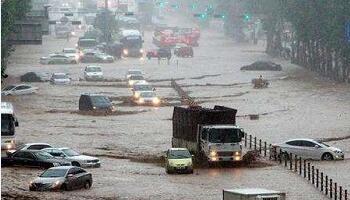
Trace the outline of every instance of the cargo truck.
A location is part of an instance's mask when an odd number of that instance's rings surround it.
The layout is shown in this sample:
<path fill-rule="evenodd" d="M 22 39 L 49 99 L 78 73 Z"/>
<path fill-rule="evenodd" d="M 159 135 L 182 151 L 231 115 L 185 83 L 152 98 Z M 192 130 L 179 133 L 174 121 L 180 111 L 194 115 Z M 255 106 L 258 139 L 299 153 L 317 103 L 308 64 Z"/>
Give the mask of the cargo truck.
<path fill-rule="evenodd" d="M 197 160 L 204 160 L 211 164 L 224 161 L 237 162 L 242 160 L 242 146 L 241 142 L 244 135 L 243 129 L 242 129 L 236 125 L 236 116 L 237 110 L 231 108 L 220 106 L 216 106 L 212 109 L 199 107 L 190 107 L 186 108 L 182 107 L 174 107 L 173 118 L 172 117 L 173 125 L 172 147 L 177 148 L 187 148 L 195 155 Z"/>

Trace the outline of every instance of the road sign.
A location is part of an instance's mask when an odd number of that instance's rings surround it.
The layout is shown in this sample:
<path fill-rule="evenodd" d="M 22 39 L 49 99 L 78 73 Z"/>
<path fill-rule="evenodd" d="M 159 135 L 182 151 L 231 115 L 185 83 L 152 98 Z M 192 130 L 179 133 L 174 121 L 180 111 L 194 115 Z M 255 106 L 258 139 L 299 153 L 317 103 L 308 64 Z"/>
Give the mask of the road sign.
<path fill-rule="evenodd" d="M 346 23 L 345 28 L 345 34 L 347 42 L 349 42 L 350 44 L 350 21 Z"/>

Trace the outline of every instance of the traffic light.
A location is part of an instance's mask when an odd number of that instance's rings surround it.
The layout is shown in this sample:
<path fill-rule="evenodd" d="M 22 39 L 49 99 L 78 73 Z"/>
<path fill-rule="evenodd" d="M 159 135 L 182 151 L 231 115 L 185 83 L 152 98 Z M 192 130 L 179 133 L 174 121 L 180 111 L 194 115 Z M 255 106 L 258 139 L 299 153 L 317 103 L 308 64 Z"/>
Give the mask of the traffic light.
<path fill-rule="evenodd" d="M 251 16 L 250 15 L 246 13 L 246 14 L 243 15 L 243 17 L 245 21 L 249 21 L 251 18 Z"/>

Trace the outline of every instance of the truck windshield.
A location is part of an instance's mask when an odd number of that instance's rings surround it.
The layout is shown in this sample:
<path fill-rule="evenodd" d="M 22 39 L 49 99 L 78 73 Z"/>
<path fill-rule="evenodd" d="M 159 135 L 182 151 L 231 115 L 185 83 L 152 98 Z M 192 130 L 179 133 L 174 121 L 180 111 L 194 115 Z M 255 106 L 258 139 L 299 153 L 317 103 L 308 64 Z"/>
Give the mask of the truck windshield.
<path fill-rule="evenodd" d="M 126 36 L 128 37 L 124 37 L 121 41 L 121 42 L 125 48 L 141 48 L 142 46 L 142 41 L 141 37 L 137 36 Z"/>
<path fill-rule="evenodd" d="M 209 142 L 214 143 L 236 143 L 241 141 L 240 132 L 240 130 L 238 129 L 211 129 L 209 133 Z"/>
<path fill-rule="evenodd" d="M 171 159 L 178 159 L 191 158 L 191 155 L 188 150 L 173 150 L 169 152 L 168 158 Z"/>
<path fill-rule="evenodd" d="M 1 136 L 10 136 L 14 135 L 14 120 L 12 115 L 8 114 L 1 114 Z"/>

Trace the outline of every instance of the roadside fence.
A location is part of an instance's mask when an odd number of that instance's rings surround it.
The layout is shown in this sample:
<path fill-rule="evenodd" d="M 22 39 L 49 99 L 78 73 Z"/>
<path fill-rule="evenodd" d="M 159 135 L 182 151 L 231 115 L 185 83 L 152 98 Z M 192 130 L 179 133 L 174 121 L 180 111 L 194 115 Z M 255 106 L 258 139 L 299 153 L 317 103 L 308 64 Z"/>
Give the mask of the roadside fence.
<path fill-rule="evenodd" d="M 249 149 L 259 152 L 260 155 L 266 157 L 268 156 L 270 160 L 277 162 L 285 168 L 304 178 L 318 190 L 323 194 L 331 199 L 338 200 L 348 200 L 348 190 L 344 188 L 336 182 L 329 176 L 316 167 L 310 162 L 306 159 L 294 154 L 290 153 L 282 152 L 281 149 L 277 150 L 278 149 L 267 142 L 252 136 L 245 133 L 244 138 L 244 146 Z"/>

